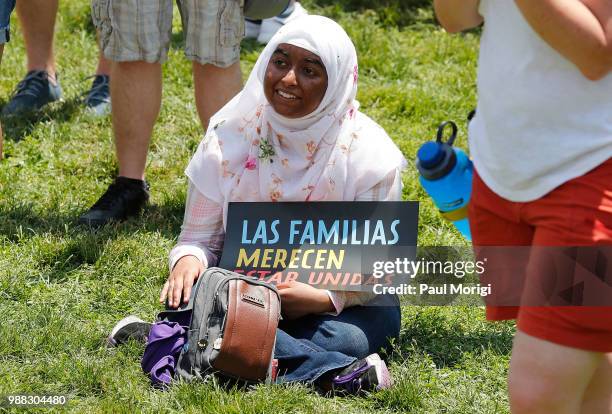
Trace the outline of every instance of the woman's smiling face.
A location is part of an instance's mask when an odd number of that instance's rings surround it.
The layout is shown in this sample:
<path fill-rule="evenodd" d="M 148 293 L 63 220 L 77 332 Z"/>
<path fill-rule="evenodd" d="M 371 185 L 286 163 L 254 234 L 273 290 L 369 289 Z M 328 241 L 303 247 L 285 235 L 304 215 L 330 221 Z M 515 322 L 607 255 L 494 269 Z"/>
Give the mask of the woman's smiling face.
<path fill-rule="evenodd" d="M 301 118 L 315 111 L 321 102 L 326 92 L 328 84 L 327 72 L 320 58 L 316 55 L 302 48 L 293 45 L 282 43 L 277 47 L 270 60 L 267 67 L 264 82 L 264 92 L 268 101 L 277 113 L 288 118 Z"/>

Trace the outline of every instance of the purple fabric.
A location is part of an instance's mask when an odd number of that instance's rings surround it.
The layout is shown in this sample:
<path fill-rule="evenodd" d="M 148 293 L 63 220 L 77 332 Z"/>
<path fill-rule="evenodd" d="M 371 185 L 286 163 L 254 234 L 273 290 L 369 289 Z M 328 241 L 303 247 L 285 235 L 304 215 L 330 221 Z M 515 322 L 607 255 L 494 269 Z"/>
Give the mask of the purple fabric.
<path fill-rule="evenodd" d="M 142 370 L 149 375 L 153 385 L 168 385 L 171 381 L 174 375 L 177 360 L 182 348 L 186 341 L 187 332 L 179 323 L 162 321 L 155 323 L 152 327 L 148 337 L 147 343 L 141 363 Z"/>

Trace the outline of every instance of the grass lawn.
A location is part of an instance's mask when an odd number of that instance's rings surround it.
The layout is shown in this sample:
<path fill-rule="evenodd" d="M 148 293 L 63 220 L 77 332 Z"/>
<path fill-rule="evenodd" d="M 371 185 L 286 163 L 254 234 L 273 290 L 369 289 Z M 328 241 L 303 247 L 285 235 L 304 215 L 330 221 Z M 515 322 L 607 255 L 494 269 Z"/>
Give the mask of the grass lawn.
<path fill-rule="evenodd" d="M 404 307 L 401 336 L 389 361 L 396 387 L 366 398 L 321 398 L 304 386 L 261 386 L 251 391 L 225 391 L 212 384 L 181 384 L 164 393 L 151 388 L 139 365 L 143 347 L 134 343 L 118 349 L 105 349 L 103 340 L 117 320 L 131 313 L 150 320 L 160 308 L 156 298 L 167 275 L 167 255 L 179 234 L 187 182 L 182 172 L 202 136 L 193 101 L 190 65 L 182 56 L 180 23 L 177 12 L 170 60 L 164 67 L 164 100 L 150 149 L 147 176 L 152 188 L 152 205 L 137 219 L 93 233 L 76 225 L 77 217 L 99 197 L 116 173 L 110 118 L 92 119 L 79 105 L 80 94 L 89 87 L 96 62 L 97 50 L 87 0 L 61 1 L 56 34 L 56 54 L 65 100 L 28 119 L 4 121 L 6 158 L 0 165 L 0 394 L 66 394 L 70 399 L 67 410 L 78 412 L 167 412 L 253 413 L 272 412 L 324 413 L 399 412 L 428 413 L 495 413 L 508 411 L 505 383 L 514 327 L 510 324 L 486 324 L 482 307 Z M 466 145 L 465 117 L 475 105 L 475 73 L 478 45 L 478 32 L 457 36 L 446 35 L 434 22 L 430 1 L 303 0 L 307 9 L 338 19 L 353 39 L 359 52 L 361 72 L 359 97 L 363 111 L 382 124 L 411 161 L 422 141 L 433 138 L 437 123 L 452 118 L 461 124 L 460 145 Z M 418 184 L 416 168 L 412 163 L 404 177 L 405 199 L 421 201 L 419 244 L 424 245 L 465 245 L 460 235 L 441 218 Z M 13 39 L 7 46 L 0 70 L 0 104 L 4 104 L 25 71 L 25 55 L 18 23 L 14 15 Z M 242 56 L 243 73 L 246 77 L 262 48 L 253 41 L 244 41 Z"/>

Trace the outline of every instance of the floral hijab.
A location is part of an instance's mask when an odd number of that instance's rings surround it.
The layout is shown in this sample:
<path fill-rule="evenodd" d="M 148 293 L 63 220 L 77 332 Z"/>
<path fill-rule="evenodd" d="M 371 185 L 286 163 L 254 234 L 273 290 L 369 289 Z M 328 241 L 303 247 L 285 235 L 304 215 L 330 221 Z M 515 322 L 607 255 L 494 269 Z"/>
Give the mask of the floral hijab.
<path fill-rule="evenodd" d="M 321 16 L 309 15 L 292 21 L 279 30 L 261 54 L 242 92 L 212 117 L 209 129 L 186 170 L 187 175 L 198 190 L 209 199 L 224 205 L 225 214 L 229 201 L 351 201 L 383 180 L 391 171 L 404 167 L 406 162 L 400 151 L 380 126 L 358 110 L 360 104 L 355 100 L 358 81 L 357 57 L 354 45 L 344 30 L 332 20 Z M 298 119 L 286 118 L 275 112 L 265 97 L 263 84 L 267 65 L 273 53 L 281 42 L 303 48 L 319 56 L 327 71 L 328 83 L 326 92 L 319 106 L 313 113 Z"/>

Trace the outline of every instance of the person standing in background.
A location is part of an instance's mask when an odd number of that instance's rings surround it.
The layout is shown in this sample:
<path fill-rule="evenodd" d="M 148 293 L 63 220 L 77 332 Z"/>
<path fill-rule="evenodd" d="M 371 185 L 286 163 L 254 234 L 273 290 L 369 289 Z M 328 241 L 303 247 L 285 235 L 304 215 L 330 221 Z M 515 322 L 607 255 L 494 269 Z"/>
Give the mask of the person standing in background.
<path fill-rule="evenodd" d="M 26 112 L 39 110 L 48 104 L 62 99 L 62 90 L 57 71 L 53 47 L 55 24 L 59 0 L 20 0 L 17 4 L 17 14 L 20 20 L 25 42 L 27 61 L 27 73 L 23 80 L 17 85 L 15 92 L 2 111 L 2 116 L 11 116 Z M 97 67 L 92 86 L 85 95 L 84 104 L 91 112 L 97 115 L 106 115 L 110 109 L 109 79 L 110 63 L 100 54 Z"/>
<path fill-rule="evenodd" d="M 491 280 L 493 287 L 508 286 L 518 293 L 518 299 L 505 306 L 487 305 L 486 313 L 489 320 L 517 319 L 517 332 L 514 339 L 508 382 L 510 405 L 513 413 L 612 413 L 612 301 L 608 298 L 605 306 L 549 306 L 524 302 L 540 291 L 555 273 L 539 266 L 543 257 L 532 246 L 564 246 L 568 247 L 587 246 L 594 251 L 599 246 L 612 247 L 612 42 L 612 1 L 606 0 L 434 0 L 438 20 L 447 31 L 454 33 L 485 23 L 481 39 L 478 75 L 478 108 L 470 126 L 470 152 L 476 165 L 469 216 L 475 250 L 492 246 L 526 246 L 531 257 L 511 267 L 498 266 Z"/>
<path fill-rule="evenodd" d="M 112 61 L 111 77 L 112 117 L 119 169 L 118 176 L 96 203 L 79 219 L 80 223 L 94 227 L 99 227 L 111 221 L 120 221 L 138 214 L 149 200 L 149 187 L 144 178 L 148 148 L 154 125 L 160 110 L 162 85 L 162 63 L 166 60 L 171 38 L 173 5 L 172 0 L 134 0 L 111 3 L 107 0 L 92 0 L 92 11 L 95 24 L 100 34 L 101 47 L 105 57 Z M 185 54 L 192 64 L 196 105 L 202 126 L 206 130 L 210 117 L 222 107 L 241 90 L 242 82 L 240 64 L 240 44 L 244 34 L 244 14 L 240 0 L 196 0 L 178 2 L 181 14 L 186 43 Z"/>

